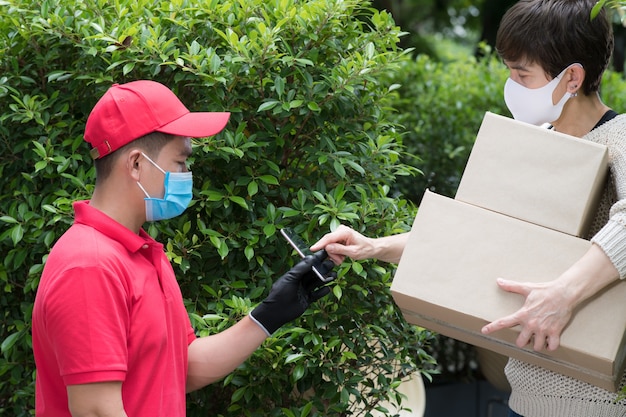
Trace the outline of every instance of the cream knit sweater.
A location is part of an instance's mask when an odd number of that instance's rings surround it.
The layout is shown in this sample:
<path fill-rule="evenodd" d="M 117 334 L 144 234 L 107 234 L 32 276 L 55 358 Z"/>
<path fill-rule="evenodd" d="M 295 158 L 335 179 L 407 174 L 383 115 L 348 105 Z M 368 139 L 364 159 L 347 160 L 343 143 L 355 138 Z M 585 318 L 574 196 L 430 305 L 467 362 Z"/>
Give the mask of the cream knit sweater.
<path fill-rule="evenodd" d="M 514 411 L 525 417 L 609 417 L 626 416 L 626 401 L 615 402 L 618 393 L 612 393 L 584 382 L 514 359 L 510 359 L 505 369 L 506 374 L 512 388 L 509 404 Z M 585 135 L 585 139 L 608 146 L 610 170 L 609 180 L 602 197 L 598 211 L 590 232 L 591 240 L 602 248 L 618 270 L 622 279 L 626 278 L 626 115 L 619 115 Z M 621 388 L 626 385 L 626 376 L 621 380 Z"/>

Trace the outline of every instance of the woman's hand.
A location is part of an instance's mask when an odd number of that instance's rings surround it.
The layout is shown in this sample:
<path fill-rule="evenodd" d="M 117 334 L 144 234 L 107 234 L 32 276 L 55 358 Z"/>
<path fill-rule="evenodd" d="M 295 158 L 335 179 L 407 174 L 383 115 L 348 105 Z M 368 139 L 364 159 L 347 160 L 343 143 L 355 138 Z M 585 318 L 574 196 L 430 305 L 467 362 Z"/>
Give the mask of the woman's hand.
<path fill-rule="evenodd" d="M 482 334 L 488 334 L 503 329 L 519 325 L 522 329 L 516 341 L 516 345 L 521 348 L 532 343 L 534 351 L 540 351 L 546 347 L 550 351 L 556 350 L 560 343 L 560 335 L 571 319 L 573 310 L 572 303 L 572 298 L 567 289 L 561 285 L 559 280 L 552 281 L 547 283 L 522 283 L 501 279 L 496 280 L 502 290 L 519 294 L 526 298 L 522 308 L 510 315 L 499 319 L 483 327 Z"/>
<path fill-rule="evenodd" d="M 324 248 L 330 259 L 337 264 L 342 263 L 347 256 L 354 260 L 373 259 L 377 259 L 382 261 L 395 263 L 399 262 L 408 238 L 409 233 L 405 233 L 377 238 L 369 238 L 344 225 L 340 225 L 335 231 L 327 234 L 310 248 L 313 253 Z"/>
<path fill-rule="evenodd" d="M 561 334 L 569 322 L 576 308 L 585 300 L 594 296 L 605 287 L 619 278 L 619 274 L 610 260 L 598 245 L 593 244 L 589 250 L 573 265 L 557 279 L 549 282 L 541 283 L 521 283 L 502 279 L 498 279 L 498 285 L 504 290 L 522 295 L 525 299 L 523 307 L 511 315 L 499 319 L 483 327 L 482 334 L 488 334 L 506 328 L 521 326 L 521 331 L 516 341 L 517 347 L 523 347 L 529 344 L 533 345 L 534 350 L 539 351 L 546 347 L 552 351 L 559 347 Z"/>
<path fill-rule="evenodd" d="M 344 225 L 340 225 L 334 232 L 329 233 L 324 236 L 310 248 L 312 252 L 316 252 L 322 249 L 325 249 L 330 259 L 336 264 L 341 264 L 347 256 L 355 260 L 366 259 L 372 257 L 374 245 L 374 239 L 369 238 Z"/>

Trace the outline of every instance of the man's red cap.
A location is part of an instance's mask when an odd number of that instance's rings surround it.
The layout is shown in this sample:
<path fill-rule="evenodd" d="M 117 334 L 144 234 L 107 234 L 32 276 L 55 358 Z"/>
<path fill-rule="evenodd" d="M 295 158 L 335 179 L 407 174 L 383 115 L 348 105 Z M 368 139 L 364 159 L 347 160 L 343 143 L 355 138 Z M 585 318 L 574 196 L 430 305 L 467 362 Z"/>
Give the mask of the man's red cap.
<path fill-rule="evenodd" d="M 84 137 L 86 141 L 92 145 L 91 155 L 96 159 L 107 155 L 134 140 L 153 132 L 158 132 L 185 137 L 207 137 L 217 134 L 224 128 L 231 114 L 227 112 L 190 112 L 170 89 L 156 81 L 140 80 L 122 84 L 114 84 L 95 105 L 87 120 Z"/>

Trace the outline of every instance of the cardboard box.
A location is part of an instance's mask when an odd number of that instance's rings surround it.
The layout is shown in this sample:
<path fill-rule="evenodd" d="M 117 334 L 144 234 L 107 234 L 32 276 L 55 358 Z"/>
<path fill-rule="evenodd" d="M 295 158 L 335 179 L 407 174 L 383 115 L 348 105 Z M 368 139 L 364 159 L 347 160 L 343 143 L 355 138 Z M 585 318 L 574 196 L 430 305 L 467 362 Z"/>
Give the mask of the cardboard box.
<path fill-rule="evenodd" d="M 626 326 L 626 282 L 620 282 L 599 294 L 579 309 L 562 335 L 561 345 L 555 352 L 534 352 L 531 347 L 521 349 L 514 344 L 520 329 L 507 329 L 488 335 L 483 335 L 480 330 L 487 323 L 517 311 L 524 304 L 521 296 L 501 290 L 496 283 L 497 277 L 521 281 L 545 281 L 554 279 L 581 257 L 592 244 L 588 241 L 435 194 L 427 191 L 421 204 L 391 287 L 394 299 L 408 321 L 456 339 L 479 346 L 568 375 L 615 392 L 625 365 L 624 337 Z"/>
<path fill-rule="evenodd" d="M 605 146 L 487 112 L 483 120 L 460 183 L 455 199 L 576 236 L 585 236 L 598 204 L 608 170 L 608 150 Z"/>

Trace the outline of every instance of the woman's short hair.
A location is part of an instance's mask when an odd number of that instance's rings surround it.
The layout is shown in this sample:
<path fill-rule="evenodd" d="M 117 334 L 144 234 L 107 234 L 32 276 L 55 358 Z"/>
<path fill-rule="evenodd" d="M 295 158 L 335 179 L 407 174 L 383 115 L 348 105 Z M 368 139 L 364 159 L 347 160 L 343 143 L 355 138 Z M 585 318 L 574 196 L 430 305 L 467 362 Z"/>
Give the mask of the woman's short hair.
<path fill-rule="evenodd" d="M 119 157 L 119 156 L 132 147 L 139 148 L 151 158 L 156 159 L 162 149 L 168 142 L 177 137 L 175 136 L 159 132 L 152 132 L 129 143 L 118 149 L 112 153 L 105 156 L 94 161 L 96 172 L 96 184 L 100 183 L 108 178 L 112 171 L 115 162 Z"/>
<path fill-rule="evenodd" d="M 592 20 L 591 11 L 597 0 L 520 0 L 509 9 L 502 19 L 497 34 L 496 49 L 502 59 L 509 61 L 520 61 L 530 64 L 539 64 L 552 79 L 571 64 L 578 63 L 582 65 L 585 71 L 585 79 L 581 87 L 583 94 L 588 95 L 599 90 L 602 74 L 608 67 L 613 49 L 613 36 L 611 24 L 604 9 Z"/>

